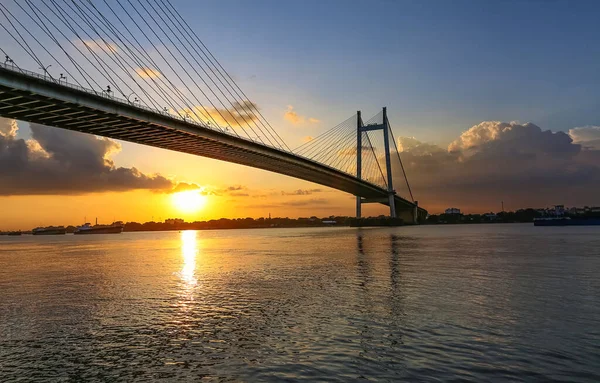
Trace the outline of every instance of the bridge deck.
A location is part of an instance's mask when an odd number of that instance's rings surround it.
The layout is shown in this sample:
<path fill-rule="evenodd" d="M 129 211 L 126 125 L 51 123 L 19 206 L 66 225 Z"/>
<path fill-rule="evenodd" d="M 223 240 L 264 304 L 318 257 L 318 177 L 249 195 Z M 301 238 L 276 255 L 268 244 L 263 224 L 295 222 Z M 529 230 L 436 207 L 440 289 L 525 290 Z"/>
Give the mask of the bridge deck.
<path fill-rule="evenodd" d="M 77 87 L 44 79 L 33 73 L 17 72 L 0 64 L 0 116 L 132 142 L 241 164 L 309 181 L 366 198 L 372 199 L 385 197 L 388 193 L 384 189 L 346 173 L 303 157 L 194 123 L 184 121 L 169 115 L 145 109 L 120 100 Z M 414 203 L 397 196 L 396 207 L 414 209 Z"/>

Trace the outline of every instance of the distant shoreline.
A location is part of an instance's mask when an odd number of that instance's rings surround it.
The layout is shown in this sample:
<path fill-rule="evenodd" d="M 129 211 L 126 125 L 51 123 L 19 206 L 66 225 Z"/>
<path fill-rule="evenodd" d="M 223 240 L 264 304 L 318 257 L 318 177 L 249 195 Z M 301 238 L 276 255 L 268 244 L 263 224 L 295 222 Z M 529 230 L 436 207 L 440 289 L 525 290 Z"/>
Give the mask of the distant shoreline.
<path fill-rule="evenodd" d="M 201 231 L 222 230 L 251 229 L 255 230 L 262 229 L 278 229 L 301 228 L 321 228 L 344 227 L 353 227 L 348 224 L 322 224 L 320 225 L 309 225 L 271 226 L 256 226 L 234 227 L 182 227 L 178 226 L 165 228 L 146 228 L 133 230 L 125 228 L 123 231 L 124 233 L 143 232 L 162 232 L 179 231 L 196 230 Z M 439 222 L 435 223 L 427 222 L 422 223 L 415 226 L 436 226 L 449 225 L 453 226 L 458 225 L 497 224 L 526 223 L 531 223 L 533 222 L 508 222 L 496 221 L 494 222 Z M 15 231 L 6 231 L 0 232 L 0 236 L 8 236 L 10 233 L 19 232 L 23 235 L 33 235 L 31 230 L 20 230 Z M 366 227 L 391 227 L 389 226 L 363 226 Z M 73 234 L 73 231 L 67 230 L 67 234 Z M 404 226 L 414 226 L 412 225 L 401 225 Z"/>

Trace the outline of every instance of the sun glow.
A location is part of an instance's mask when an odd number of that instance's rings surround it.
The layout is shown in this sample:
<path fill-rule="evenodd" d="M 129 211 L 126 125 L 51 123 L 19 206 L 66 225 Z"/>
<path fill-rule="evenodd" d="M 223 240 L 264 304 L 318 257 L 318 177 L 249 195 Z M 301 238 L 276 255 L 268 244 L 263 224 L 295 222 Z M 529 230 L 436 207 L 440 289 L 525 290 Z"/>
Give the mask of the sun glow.
<path fill-rule="evenodd" d="M 208 198 L 204 195 L 203 196 L 201 188 L 196 190 L 191 190 L 174 193 L 172 196 L 172 201 L 174 205 L 180 212 L 187 213 L 193 213 L 199 211 L 205 207 Z"/>
<path fill-rule="evenodd" d="M 183 266 L 181 272 L 181 277 L 188 287 L 196 285 L 197 281 L 195 277 L 196 262 L 196 258 L 199 250 L 196 231 L 185 231 L 181 233 L 181 244 L 183 260 Z"/>

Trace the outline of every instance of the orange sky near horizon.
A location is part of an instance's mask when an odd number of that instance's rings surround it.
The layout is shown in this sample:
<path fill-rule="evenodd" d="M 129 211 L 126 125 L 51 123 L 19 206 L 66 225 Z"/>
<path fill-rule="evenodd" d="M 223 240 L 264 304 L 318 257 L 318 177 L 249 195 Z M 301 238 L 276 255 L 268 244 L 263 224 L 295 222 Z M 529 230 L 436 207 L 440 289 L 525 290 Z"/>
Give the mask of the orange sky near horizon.
<path fill-rule="evenodd" d="M 332 215 L 353 215 L 355 206 L 353 197 L 341 192 L 323 189 L 324 191 L 316 194 L 296 196 L 283 196 L 280 191 L 273 191 L 271 195 L 259 194 L 255 197 L 233 197 L 226 195 L 207 195 L 205 206 L 198 210 L 184 211 L 173 202 L 173 194 L 141 190 L 122 192 L 109 192 L 70 196 L 51 195 L 45 196 L 14 196 L 0 197 L 0 203 L 3 207 L 0 230 L 28 230 L 38 226 L 61 225 L 77 225 L 89 222 L 110 223 L 116 220 L 131 222 L 163 221 L 169 218 L 181 218 L 189 222 L 223 218 L 269 217 L 269 213 L 274 217 L 288 217 L 292 218 L 313 216 L 324 217 Z M 363 207 L 364 214 L 385 214 L 387 207 L 383 206 L 369 205 Z"/>

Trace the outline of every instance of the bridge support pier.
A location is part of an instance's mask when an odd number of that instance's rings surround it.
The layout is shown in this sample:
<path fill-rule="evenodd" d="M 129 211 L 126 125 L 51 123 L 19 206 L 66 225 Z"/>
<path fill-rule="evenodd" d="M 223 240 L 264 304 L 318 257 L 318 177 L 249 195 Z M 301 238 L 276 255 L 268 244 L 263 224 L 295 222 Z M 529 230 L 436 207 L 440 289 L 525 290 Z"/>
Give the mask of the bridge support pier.
<path fill-rule="evenodd" d="M 357 178 L 362 179 L 362 133 L 365 132 L 375 130 L 382 130 L 384 138 L 384 146 L 386 170 L 388 196 L 386 205 L 390 206 L 390 217 L 395 218 L 397 217 L 397 212 L 395 206 L 395 197 L 396 193 L 393 187 L 390 146 L 389 137 L 390 139 L 389 125 L 387 117 L 387 108 L 383 106 L 383 115 L 382 124 L 379 124 L 364 126 L 362 120 L 360 111 L 357 112 L 357 145 L 356 149 L 357 159 L 357 169 L 356 174 Z M 361 210 L 362 200 L 360 196 L 356 196 L 356 218 L 361 218 Z"/>
<path fill-rule="evenodd" d="M 389 126 L 387 116 L 387 108 L 383 106 L 383 123 L 384 145 L 386 165 L 387 177 L 388 194 L 390 211 L 390 215 L 392 218 L 396 218 L 395 199 L 395 195 L 396 193 L 393 187 L 391 161 L 390 147 L 389 142 Z"/>
<path fill-rule="evenodd" d="M 424 222 L 427 216 L 427 211 L 420 209 L 418 205 L 418 201 L 415 201 L 415 205 L 412 207 L 397 208 L 397 216 L 403 220 L 405 224 L 418 224 Z"/>
<path fill-rule="evenodd" d="M 418 224 L 420 220 L 419 219 L 417 206 L 413 208 L 407 209 L 399 209 L 397 212 L 397 217 L 402 219 L 404 224 L 408 224 L 409 225 L 414 224 Z"/>

